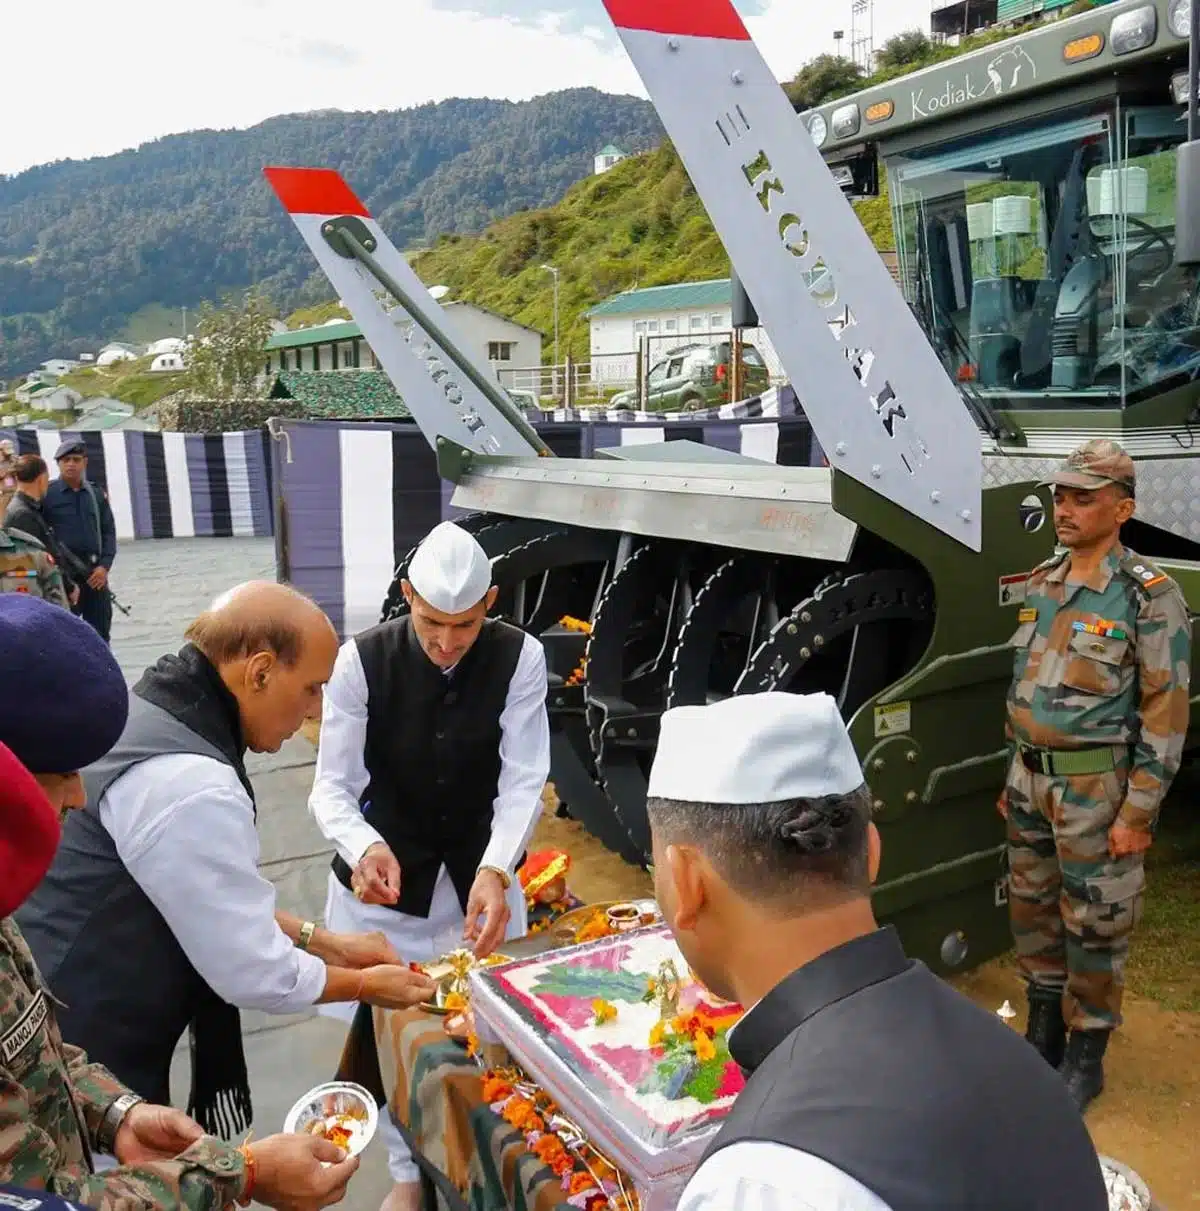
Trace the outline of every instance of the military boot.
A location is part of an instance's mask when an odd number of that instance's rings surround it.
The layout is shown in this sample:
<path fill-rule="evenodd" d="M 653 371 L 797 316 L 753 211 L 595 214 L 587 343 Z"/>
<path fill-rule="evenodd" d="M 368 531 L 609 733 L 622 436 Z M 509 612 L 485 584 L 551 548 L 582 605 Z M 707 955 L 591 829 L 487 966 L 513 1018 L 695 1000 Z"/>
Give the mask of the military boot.
<path fill-rule="evenodd" d="M 1062 994 L 1054 989 L 1030 988 L 1028 995 L 1028 1023 L 1025 1037 L 1052 1067 L 1057 1069 L 1063 1060 L 1066 1043 L 1066 1026 L 1062 1011 Z"/>
<path fill-rule="evenodd" d="M 1108 1043 L 1110 1032 L 1106 1030 L 1077 1030 L 1072 1031 L 1067 1045 L 1065 1058 L 1060 1070 L 1070 1095 L 1082 1115 L 1091 1102 L 1102 1090 L 1104 1085 L 1103 1058 Z"/>

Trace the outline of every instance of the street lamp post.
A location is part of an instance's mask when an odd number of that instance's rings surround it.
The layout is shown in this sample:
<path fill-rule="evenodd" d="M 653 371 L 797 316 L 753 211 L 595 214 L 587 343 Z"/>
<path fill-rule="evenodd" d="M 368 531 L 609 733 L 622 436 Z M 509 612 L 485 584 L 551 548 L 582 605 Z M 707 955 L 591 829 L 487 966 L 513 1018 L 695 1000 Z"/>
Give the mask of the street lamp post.
<path fill-rule="evenodd" d="M 554 289 L 554 357 L 553 390 L 556 400 L 558 396 L 559 350 L 559 280 L 560 270 L 553 266 L 544 264 L 540 267 L 553 275 Z"/>

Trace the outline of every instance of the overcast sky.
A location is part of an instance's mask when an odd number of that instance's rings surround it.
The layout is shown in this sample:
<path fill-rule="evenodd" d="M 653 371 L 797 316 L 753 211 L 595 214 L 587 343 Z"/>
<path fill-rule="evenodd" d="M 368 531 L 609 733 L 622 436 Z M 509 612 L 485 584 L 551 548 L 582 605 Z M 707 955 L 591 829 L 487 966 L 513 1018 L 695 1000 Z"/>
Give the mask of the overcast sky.
<path fill-rule="evenodd" d="M 397 109 L 457 95 L 520 99 L 570 87 L 592 86 L 615 93 L 646 94 L 619 44 L 600 0 L 362 0 L 341 4 L 320 0 L 208 0 L 186 7 L 155 0 L 110 0 L 105 4 L 69 0 L 5 5 L 5 119 L 0 125 L 0 173 L 14 173 L 37 163 L 113 153 L 163 135 L 201 128 L 245 127 L 277 114 L 317 109 Z M 775 74 L 786 79 L 806 60 L 833 47 L 832 30 L 850 27 L 850 0 L 735 0 Z M 928 25 L 930 0 L 875 0 L 875 45 L 899 30 Z"/>

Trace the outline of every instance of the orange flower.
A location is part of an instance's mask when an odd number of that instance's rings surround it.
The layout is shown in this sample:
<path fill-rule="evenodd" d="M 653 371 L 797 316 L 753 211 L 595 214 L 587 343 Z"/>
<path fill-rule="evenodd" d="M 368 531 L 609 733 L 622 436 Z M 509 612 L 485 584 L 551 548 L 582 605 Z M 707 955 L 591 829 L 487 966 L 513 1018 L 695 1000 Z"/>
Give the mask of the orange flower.
<path fill-rule="evenodd" d="M 595 1025 L 601 1025 L 617 1018 L 617 1008 L 606 1000 L 597 999 L 592 1002 Z"/>
<path fill-rule="evenodd" d="M 652 1028 L 649 1035 L 649 1047 L 655 1047 L 664 1044 L 666 1031 L 665 1023 L 660 1020 Z"/>
<path fill-rule="evenodd" d="M 560 1139 L 555 1134 L 545 1134 L 538 1139 L 533 1146 L 533 1153 L 544 1163 L 552 1167 L 557 1160 L 566 1155 L 565 1147 Z"/>
<path fill-rule="evenodd" d="M 599 939 L 610 935 L 614 931 L 609 927 L 606 916 L 598 911 L 590 917 L 575 935 L 575 942 L 580 943 Z"/>
<path fill-rule="evenodd" d="M 493 1074 L 484 1077 L 482 1085 L 482 1094 L 485 1102 L 489 1104 L 499 1101 L 513 1094 L 512 1084 Z"/>
<path fill-rule="evenodd" d="M 694 1047 L 697 1058 L 702 1062 L 706 1062 L 714 1058 L 716 1054 L 715 1044 L 705 1032 L 701 1031 L 695 1034 L 693 1038 Z"/>
<path fill-rule="evenodd" d="M 530 1130 L 529 1125 L 537 1116 L 534 1105 L 523 1097 L 516 1095 L 509 1100 L 504 1109 L 502 1117 L 514 1127 L 519 1130 Z"/>
<path fill-rule="evenodd" d="M 449 1011 L 462 1010 L 466 1008 L 467 1004 L 466 998 L 460 992 L 451 992 L 447 994 L 443 1003 L 443 1008 Z"/>
<path fill-rule="evenodd" d="M 573 1174 L 567 1191 L 569 1196 L 573 1196 L 595 1188 L 596 1183 L 591 1174 L 585 1171 L 581 1171 Z"/>

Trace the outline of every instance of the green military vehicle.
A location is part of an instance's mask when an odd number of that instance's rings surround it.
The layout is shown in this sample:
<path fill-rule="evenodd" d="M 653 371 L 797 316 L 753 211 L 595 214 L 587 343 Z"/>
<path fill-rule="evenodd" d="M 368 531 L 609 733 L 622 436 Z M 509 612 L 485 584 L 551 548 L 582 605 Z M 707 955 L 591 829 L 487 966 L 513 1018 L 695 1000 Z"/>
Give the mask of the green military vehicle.
<path fill-rule="evenodd" d="M 797 116 L 731 5 L 619 4 L 618 31 L 727 250 L 734 268 L 818 438 L 828 466 L 782 467 L 690 440 L 631 444 L 580 459 L 556 457 L 481 368 L 449 339 L 441 310 L 344 180 L 322 169 L 267 168 L 277 194 L 410 408 L 492 564 L 503 613 L 544 640 L 551 669 L 552 779 L 574 816 L 608 845 L 636 861 L 647 861 L 646 779 L 664 708 L 766 689 L 834 695 L 862 761 L 884 845 L 875 910 L 900 929 L 908 949 L 944 973 L 1009 948 L 1003 832 L 994 804 L 1007 768 L 1003 704 L 1012 669 L 1011 641 L 1028 571 L 1053 550 L 1048 491 L 1036 486 L 1066 452 L 1097 432 L 1119 438 L 1140 462 L 1138 512 L 1128 542 L 1177 577 L 1192 603 L 1200 602 L 1200 462 L 1200 291 L 1194 156 L 1195 115 L 1186 122 L 1187 6 L 1179 0 L 1122 0 Z M 903 295 L 846 199 L 890 191 Z M 381 285 L 401 306 L 390 313 L 376 296 Z M 405 608 L 392 592 L 384 616 Z"/>
<path fill-rule="evenodd" d="M 651 366 L 646 376 L 644 401 L 640 403 L 638 389 L 621 392 L 611 398 L 609 407 L 613 409 L 638 409 L 660 412 L 691 412 L 719 407 L 732 401 L 732 341 L 694 342 L 671 349 Z M 760 352 L 753 344 L 745 343 L 740 348 L 741 374 L 737 399 L 747 399 L 767 391 L 770 385 L 770 372 Z"/>

